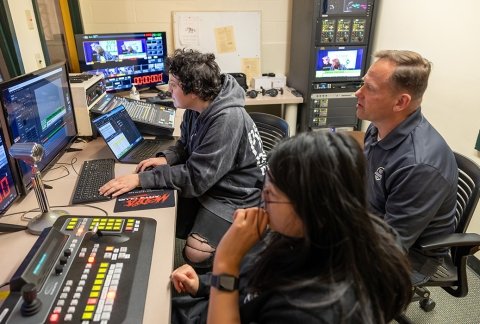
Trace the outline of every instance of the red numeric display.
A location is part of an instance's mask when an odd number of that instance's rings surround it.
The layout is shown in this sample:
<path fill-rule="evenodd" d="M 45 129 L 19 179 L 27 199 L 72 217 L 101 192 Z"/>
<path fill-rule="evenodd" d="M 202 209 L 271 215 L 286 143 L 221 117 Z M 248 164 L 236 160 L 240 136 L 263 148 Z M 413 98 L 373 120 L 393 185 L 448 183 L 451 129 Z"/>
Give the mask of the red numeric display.
<path fill-rule="evenodd" d="M 163 73 L 158 73 L 160 74 L 155 74 L 144 76 L 138 76 L 133 78 L 133 82 L 137 85 L 147 84 L 163 82 Z"/>

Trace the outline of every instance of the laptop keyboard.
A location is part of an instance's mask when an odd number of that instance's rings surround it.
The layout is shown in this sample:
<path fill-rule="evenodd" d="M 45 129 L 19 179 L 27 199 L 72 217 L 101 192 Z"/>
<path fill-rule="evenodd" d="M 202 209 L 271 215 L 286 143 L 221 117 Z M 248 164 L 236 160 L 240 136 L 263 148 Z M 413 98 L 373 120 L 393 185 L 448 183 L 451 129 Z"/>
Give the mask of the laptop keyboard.
<path fill-rule="evenodd" d="M 140 161 L 147 159 L 155 156 L 155 155 L 158 151 L 158 146 L 156 145 L 151 145 L 151 143 L 143 142 L 140 147 L 136 148 L 132 153 L 130 157 Z"/>
<path fill-rule="evenodd" d="M 114 171 L 115 159 L 98 159 L 92 160 L 84 161 L 73 193 L 72 204 L 78 204 L 92 202 L 109 200 L 110 198 L 99 194 L 98 189 L 105 183 L 114 178 Z"/>

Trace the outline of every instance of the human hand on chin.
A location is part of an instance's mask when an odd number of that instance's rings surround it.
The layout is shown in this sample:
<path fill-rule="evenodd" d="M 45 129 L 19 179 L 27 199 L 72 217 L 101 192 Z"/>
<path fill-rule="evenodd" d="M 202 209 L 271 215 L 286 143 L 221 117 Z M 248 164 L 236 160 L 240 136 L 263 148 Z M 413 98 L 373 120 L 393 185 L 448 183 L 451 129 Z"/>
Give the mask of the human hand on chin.
<path fill-rule="evenodd" d="M 234 272 L 238 270 L 241 261 L 247 253 L 261 238 L 267 227 L 268 221 L 268 214 L 264 209 L 256 207 L 245 209 L 239 209 L 235 211 L 232 224 L 220 242 L 216 250 L 214 264 L 214 271 L 230 271 Z"/>

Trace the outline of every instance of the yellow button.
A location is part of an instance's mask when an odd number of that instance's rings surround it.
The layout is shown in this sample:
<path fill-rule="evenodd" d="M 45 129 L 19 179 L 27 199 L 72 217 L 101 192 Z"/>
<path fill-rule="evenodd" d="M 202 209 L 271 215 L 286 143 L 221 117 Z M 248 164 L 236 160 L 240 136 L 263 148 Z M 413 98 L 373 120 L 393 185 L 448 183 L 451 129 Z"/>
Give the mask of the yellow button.
<path fill-rule="evenodd" d="M 100 264 L 100 268 L 107 268 L 109 264 L 108 262 L 103 262 Z"/>
<path fill-rule="evenodd" d="M 89 320 L 93 318 L 93 312 L 84 312 L 82 316 L 82 320 Z"/>
<path fill-rule="evenodd" d="M 100 292 L 98 291 L 91 291 L 89 297 L 92 298 L 98 298 L 100 294 Z"/>
<path fill-rule="evenodd" d="M 104 274 L 97 274 L 96 278 L 99 279 L 104 279 L 106 275 Z"/>
<path fill-rule="evenodd" d="M 101 285 L 95 285 L 92 287 L 92 291 L 100 291 L 102 287 Z"/>
<path fill-rule="evenodd" d="M 104 268 L 100 268 L 98 271 L 98 273 L 106 273 L 106 270 L 108 269 Z"/>
<path fill-rule="evenodd" d="M 94 281 L 94 285 L 103 285 L 103 280 L 101 279 L 96 280 Z"/>
<path fill-rule="evenodd" d="M 85 312 L 93 312 L 95 309 L 95 305 L 87 305 L 85 308 Z"/>

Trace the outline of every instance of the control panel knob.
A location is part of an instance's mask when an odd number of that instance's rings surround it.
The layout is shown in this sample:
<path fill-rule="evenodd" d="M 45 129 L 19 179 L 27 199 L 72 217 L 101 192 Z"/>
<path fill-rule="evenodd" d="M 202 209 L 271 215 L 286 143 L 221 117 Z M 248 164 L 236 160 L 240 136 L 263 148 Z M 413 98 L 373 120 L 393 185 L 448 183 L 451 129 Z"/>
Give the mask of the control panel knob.
<path fill-rule="evenodd" d="M 70 257 L 72 253 L 71 249 L 67 249 L 65 250 L 64 251 L 64 256 L 66 257 Z"/>
<path fill-rule="evenodd" d="M 67 257 L 63 256 L 59 258 L 59 261 L 60 265 L 65 265 L 67 262 Z"/>
<path fill-rule="evenodd" d="M 24 301 L 21 307 L 21 312 L 22 316 L 31 316 L 35 314 L 40 310 L 42 302 L 37 297 L 37 290 L 35 284 L 31 283 L 26 283 L 22 288 L 22 297 Z"/>
<path fill-rule="evenodd" d="M 63 265 L 57 264 L 55 267 L 55 273 L 56 275 L 60 275 L 63 271 Z"/>

